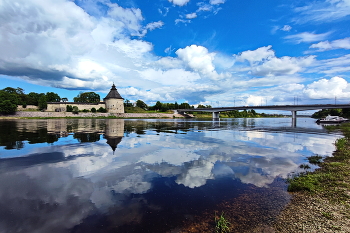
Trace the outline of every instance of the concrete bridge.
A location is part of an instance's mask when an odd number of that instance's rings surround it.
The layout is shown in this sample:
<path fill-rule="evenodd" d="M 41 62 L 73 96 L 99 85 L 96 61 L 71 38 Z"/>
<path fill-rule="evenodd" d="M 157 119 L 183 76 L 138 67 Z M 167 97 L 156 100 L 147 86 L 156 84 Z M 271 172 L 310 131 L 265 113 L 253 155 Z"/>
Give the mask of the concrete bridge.
<path fill-rule="evenodd" d="M 213 121 L 219 119 L 220 112 L 238 110 L 247 110 L 251 109 L 258 110 L 274 110 L 291 111 L 292 115 L 292 126 L 296 126 L 297 111 L 314 110 L 325 109 L 346 108 L 350 108 L 350 104 L 313 104 L 309 105 L 277 105 L 255 106 L 248 106 L 226 107 L 207 108 L 185 109 L 180 109 L 176 110 L 180 113 L 189 112 L 212 112 Z"/>

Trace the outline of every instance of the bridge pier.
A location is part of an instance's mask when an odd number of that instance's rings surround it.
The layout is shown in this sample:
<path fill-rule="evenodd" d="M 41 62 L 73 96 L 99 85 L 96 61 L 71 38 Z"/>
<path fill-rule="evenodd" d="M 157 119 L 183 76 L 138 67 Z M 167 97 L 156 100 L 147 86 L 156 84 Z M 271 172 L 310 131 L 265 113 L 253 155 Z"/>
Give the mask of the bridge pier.
<path fill-rule="evenodd" d="M 220 112 L 212 112 L 212 116 L 213 120 L 219 120 Z"/>
<path fill-rule="evenodd" d="M 291 111 L 292 113 L 292 127 L 296 127 L 296 121 L 297 115 L 297 111 Z"/>

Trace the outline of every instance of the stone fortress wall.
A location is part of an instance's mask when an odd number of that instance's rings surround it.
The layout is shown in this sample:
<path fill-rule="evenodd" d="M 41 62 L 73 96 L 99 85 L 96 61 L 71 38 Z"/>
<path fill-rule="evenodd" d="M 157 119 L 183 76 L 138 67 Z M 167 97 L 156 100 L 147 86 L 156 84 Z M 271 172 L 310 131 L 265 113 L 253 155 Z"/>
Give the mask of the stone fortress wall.
<path fill-rule="evenodd" d="M 26 111 L 35 110 L 39 110 L 39 107 L 34 105 L 27 105 L 26 108 L 23 108 L 23 105 L 18 105 L 17 107 L 17 111 L 23 111 L 28 110 Z"/>
<path fill-rule="evenodd" d="M 124 100 L 120 95 L 117 90 L 114 84 L 113 84 L 111 89 L 110 90 L 110 91 L 104 99 L 104 102 L 95 103 L 91 103 L 69 102 L 51 102 L 47 103 L 47 111 L 52 112 L 66 112 L 67 105 L 76 106 L 77 106 L 79 110 L 83 110 L 85 109 L 91 111 L 92 108 L 98 109 L 101 107 L 106 109 L 108 113 L 124 113 Z"/>
<path fill-rule="evenodd" d="M 59 118 L 66 117 L 86 117 L 90 118 L 99 117 L 109 117 L 114 116 L 112 117 L 129 118 L 175 118 L 173 117 L 180 118 L 184 118 L 184 116 L 180 114 L 152 113 L 90 113 L 92 112 L 87 113 L 79 112 L 79 114 L 74 114 L 71 112 L 41 112 L 37 111 L 33 112 L 27 111 L 17 111 L 16 113 L 9 115 L 1 115 L 0 113 L 0 117 L 19 118 L 23 117 L 24 118 L 37 118 L 42 117 L 40 118 L 61 117 Z"/>
<path fill-rule="evenodd" d="M 69 105 L 73 106 L 77 106 L 79 110 L 83 110 L 86 109 L 90 111 L 91 111 L 92 108 L 99 109 L 100 107 L 105 108 L 106 108 L 106 106 L 104 102 L 96 103 L 86 103 L 68 102 L 51 102 L 47 103 L 47 110 L 45 111 L 53 112 L 57 112 L 55 111 L 62 112 L 66 112 L 66 106 Z"/>

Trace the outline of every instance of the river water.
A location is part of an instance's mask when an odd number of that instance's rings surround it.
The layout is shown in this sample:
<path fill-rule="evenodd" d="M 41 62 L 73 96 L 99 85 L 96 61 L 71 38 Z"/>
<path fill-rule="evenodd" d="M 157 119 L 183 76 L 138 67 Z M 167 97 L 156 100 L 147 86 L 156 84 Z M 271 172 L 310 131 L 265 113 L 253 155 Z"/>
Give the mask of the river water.
<path fill-rule="evenodd" d="M 95 232 L 212 232 L 215 224 L 214 217 L 223 214 L 230 222 L 231 232 L 250 232 L 268 228 L 270 224 L 289 200 L 285 179 L 306 170 L 299 165 L 309 165 L 310 169 L 315 169 L 314 165 L 308 163 L 307 157 L 315 155 L 331 156 L 335 148 L 333 142 L 342 135 L 338 133 L 329 133 L 311 118 L 297 118 L 297 127 L 291 127 L 291 118 L 258 118 L 256 119 L 222 119 L 218 121 L 204 121 L 181 119 L 160 119 L 138 120 L 108 119 L 59 119 L 37 120 L 0 120 L 0 232 L 34 232 L 38 233 Z"/>

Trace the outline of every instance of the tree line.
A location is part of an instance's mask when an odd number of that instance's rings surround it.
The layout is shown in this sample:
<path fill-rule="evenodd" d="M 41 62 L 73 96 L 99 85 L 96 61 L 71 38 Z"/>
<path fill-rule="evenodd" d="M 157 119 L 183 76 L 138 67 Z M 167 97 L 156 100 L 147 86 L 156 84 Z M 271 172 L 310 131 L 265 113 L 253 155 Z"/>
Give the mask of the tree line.
<path fill-rule="evenodd" d="M 68 98 L 61 98 L 57 93 L 51 92 L 41 93 L 31 92 L 26 95 L 24 89 L 19 87 L 15 88 L 9 87 L 0 90 L 0 113 L 4 113 L 6 114 L 13 113 L 17 111 L 17 106 L 22 105 L 25 109 L 27 105 L 31 105 L 38 106 L 39 110 L 47 109 L 47 102 L 68 102 Z M 74 102 L 89 103 L 96 103 L 100 102 L 100 95 L 94 92 L 80 92 L 77 97 L 74 97 Z"/>
<path fill-rule="evenodd" d="M 9 87 L 0 90 L 0 113 L 12 113 L 16 111 L 18 105 L 22 105 L 24 108 L 28 105 L 34 105 L 39 107 L 39 109 L 45 109 L 47 106 L 47 102 L 57 102 L 61 101 L 60 96 L 56 93 L 53 92 L 41 93 L 30 92 L 29 94 L 25 94 L 24 90 L 19 87 L 15 88 Z"/>
<path fill-rule="evenodd" d="M 314 118 L 324 118 L 329 115 L 334 116 L 339 116 L 347 118 L 350 118 L 350 110 L 349 108 L 345 108 L 343 109 L 323 109 L 314 113 L 311 117 Z"/>
<path fill-rule="evenodd" d="M 182 109 L 194 109 L 194 108 L 193 104 L 192 106 L 187 103 L 183 103 L 179 104 L 177 102 L 173 103 L 162 103 L 159 101 L 157 101 L 155 105 L 151 106 L 148 106 L 145 102 L 141 100 L 137 100 L 135 103 L 135 106 L 140 108 L 144 110 L 155 111 L 165 112 L 169 110 Z M 124 106 L 127 107 L 132 107 L 133 105 L 130 101 L 126 99 L 124 103 Z"/>

